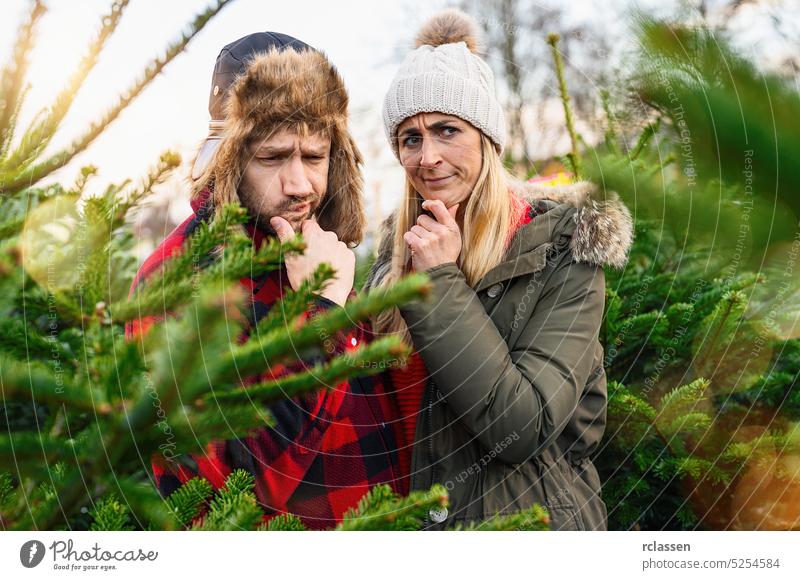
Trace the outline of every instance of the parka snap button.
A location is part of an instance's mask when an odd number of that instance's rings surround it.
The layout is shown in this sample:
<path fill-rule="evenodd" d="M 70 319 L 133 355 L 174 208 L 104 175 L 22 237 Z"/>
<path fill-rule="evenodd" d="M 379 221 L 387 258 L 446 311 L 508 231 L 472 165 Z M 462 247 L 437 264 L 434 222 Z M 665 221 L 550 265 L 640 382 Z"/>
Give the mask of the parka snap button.
<path fill-rule="evenodd" d="M 502 284 L 498 283 L 490 287 L 487 292 L 488 297 L 493 298 L 497 297 L 501 292 L 503 288 Z"/>
<path fill-rule="evenodd" d="M 448 515 L 448 511 L 447 507 L 443 507 L 439 508 L 434 507 L 429 509 L 429 516 L 431 520 L 435 523 L 441 523 L 446 519 Z"/>

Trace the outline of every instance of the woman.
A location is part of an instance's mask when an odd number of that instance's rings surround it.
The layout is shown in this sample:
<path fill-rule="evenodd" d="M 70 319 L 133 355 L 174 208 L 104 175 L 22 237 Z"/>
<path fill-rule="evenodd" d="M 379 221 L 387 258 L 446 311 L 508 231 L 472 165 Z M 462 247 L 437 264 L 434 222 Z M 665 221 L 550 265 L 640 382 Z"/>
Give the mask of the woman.
<path fill-rule="evenodd" d="M 537 502 L 549 510 L 552 529 L 606 529 L 607 521 L 598 475 L 590 459 L 604 432 L 607 394 L 602 348 L 597 340 L 604 309 L 604 264 L 622 267 L 632 236 L 630 214 L 615 196 L 607 201 L 594 200 L 590 183 L 550 188 L 512 181 L 500 159 L 505 137 L 504 115 L 495 95 L 491 70 L 476 53 L 476 25 L 463 13 L 451 10 L 434 17 L 418 34 L 417 47 L 407 57 L 385 97 L 383 119 L 389 140 L 406 173 L 406 196 L 395 216 L 387 221 L 379 255 L 366 285 L 385 286 L 412 271 L 428 273 L 434 290 L 430 300 L 410 304 L 380 316 L 373 322 L 376 332 L 401 334 L 415 349 L 407 365 L 388 372 L 401 413 L 399 428 L 410 490 L 427 489 L 434 483 L 443 483 L 450 495 L 450 509 L 432 511 L 426 528 L 438 529 L 522 510 Z"/>

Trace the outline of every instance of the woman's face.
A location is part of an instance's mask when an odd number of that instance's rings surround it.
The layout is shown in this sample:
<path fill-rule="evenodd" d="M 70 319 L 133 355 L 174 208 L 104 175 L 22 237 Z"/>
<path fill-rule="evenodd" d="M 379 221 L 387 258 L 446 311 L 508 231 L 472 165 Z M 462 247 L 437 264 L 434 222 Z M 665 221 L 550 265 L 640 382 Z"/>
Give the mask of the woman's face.
<path fill-rule="evenodd" d="M 469 123 L 457 117 L 440 113 L 421 113 L 402 121 L 397 130 L 399 158 L 416 191 L 425 199 L 439 199 L 448 207 L 465 200 L 473 189 L 479 176 L 482 164 L 481 133 Z"/>

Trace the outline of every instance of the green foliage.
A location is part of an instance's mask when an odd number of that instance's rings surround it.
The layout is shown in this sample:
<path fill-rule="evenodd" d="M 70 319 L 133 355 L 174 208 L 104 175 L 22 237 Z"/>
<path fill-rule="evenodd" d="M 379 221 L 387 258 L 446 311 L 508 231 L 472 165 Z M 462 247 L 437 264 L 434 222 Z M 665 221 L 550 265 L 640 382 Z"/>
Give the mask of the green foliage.
<path fill-rule="evenodd" d="M 608 428 L 596 462 L 602 476 L 611 529 L 690 529 L 729 525 L 737 509 L 727 506 L 746 466 L 775 473 L 775 456 L 794 452 L 791 443 L 800 409 L 795 384 L 800 369 L 794 248 L 781 243 L 795 235 L 798 207 L 793 172 L 776 171 L 800 152 L 798 137 L 789 135 L 789 118 L 800 112 L 800 95 L 785 79 L 766 74 L 733 50 L 727 41 L 700 27 L 686 27 L 641 17 L 637 23 L 642 50 L 636 59 L 630 85 L 649 111 L 632 148 L 614 141 L 618 134 L 610 126 L 604 143 L 584 156 L 584 172 L 636 208 L 635 241 L 625 270 L 607 272 L 607 306 L 603 337 L 609 379 Z"/>
<path fill-rule="evenodd" d="M 514 514 L 506 515 L 497 515 L 480 522 L 475 522 L 465 526 L 460 526 L 455 529 L 466 531 L 546 531 L 550 529 L 549 524 L 550 520 L 547 510 L 538 504 L 534 504 L 531 508 Z"/>
<path fill-rule="evenodd" d="M 191 521 L 200 514 L 202 508 L 213 493 L 213 489 L 210 483 L 204 478 L 196 477 L 191 479 L 169 495 L 167 502 L 175 515 L 180 526 L 186 527 L 190 525 Z"/>
<path fill-rule="evenodd" d="M 394 493 L 388 485 L 380 485 L 373 488 L 359 503 L 358 508 L 349 510 L 344 516 L 342 523 L 337 526 L 337 530 L 346 531 L 372 531 L 385 529 L 404 530 L 411 530 L 418 529 L 422 524 L 432 508 L 447 507 L 448 495 L 443 486 L 436 484 L 429 491 L 413 492 L 406 497 L 401 497 Z"/>
<path fill-rule="evenodd" d="M 298 517 L 292 514 L 280 514 L 270 520 L 259 529 L 269 531 L 303 531 L 307 529 Z"/>
<path fill-rule="evenodd" d="M 252 530 L 262 521 L 263 513 L 257 503 L 254 491 L 255 481 L 254 476 L 243 470 L 234 470 L 227 479 L 224 487 L 219 490 L 209 504 L 209 511 L 203 518 L 202 523 L 195 525 L 192 529 L 208 531 L 241 530 Z"/>
<path fill-rule="evenodd" d="M 113 494 L 109 494 L 99 500 L 95 508 L 90 512 L 93 520 L 89 530 L 96 531 L 120 531 L 134 529 L 129 524 L 129 512 L 127 506 L 121 503 L 117 497 Z"/>
<path fill-rule="evenodd" d="M 117 100 L 112 106 L 67 146 L 49 155 L 45 154 L 47 146 L 52 140 L 89 74 L 94 68 L 109 38 L 114 34 L 127 7 L 129 0 L 115 0 L 101 20 L 97 34 L 87 46 L 86 52 L 65 86 L 55 96 L 52 103 L 37 114 L 30 126 L 23 129 L 19 139 L 13 139 L 21 131 L 16 122 L 27 92 L 25 88 L 30 54 L 35 44 L 37 25 L 46 10 L 44 3 L 37 0 L 32 2 L 30 12 L 15 41 L 10 60 L 0 74 L 0 197 L 18 197 L 33 185 L 67 164 L 88 147 L 159 74 L 230 0 L 216 0 L 195 18 L 177 40 L 169 45 L 162 56 L 156 57 L 146 67 L 143 73 Z"/>

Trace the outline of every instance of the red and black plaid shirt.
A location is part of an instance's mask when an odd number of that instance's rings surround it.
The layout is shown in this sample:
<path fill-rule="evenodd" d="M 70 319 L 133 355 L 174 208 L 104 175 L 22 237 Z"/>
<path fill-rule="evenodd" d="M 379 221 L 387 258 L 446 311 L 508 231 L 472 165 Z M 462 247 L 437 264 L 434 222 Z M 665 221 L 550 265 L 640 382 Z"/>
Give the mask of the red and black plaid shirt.
<path fill-rule="evenodd" d="M 189 456 L 189 461 L 169 461 L 160 454 L 152 456 L 153 474 L 160 493 L 165 497 L 194 475 L 204 477 L 217 489 L 234 468 L 242 468 L 256 476 L 256 497 L 270 519 L 280 513 L 296 514 L 310 529 L 325 529 L 338 523 L 347 509 L 355 507 L 361 497 L 377 484 L 388 483 L 398 492 L 397 444 L 390 420 L 396 413 L 392 400 L 383 387 L 379 376 L 341 382 L 333 389 L 324 389 L 283 401 L 269 407 L 276 424 L 247 437 L 209 443 L 203 456 Z M 132 284 L 131 300 L 137 285 L 160 267 L 170 257 L 180 252 L 188 236 L 210 212 L 210 203 L 206 195 L 192 202 L 194 214 L 175 229 L 143 264 Z M 284 268 L 253 278 L 244 278 L 240 281 L 252 294 L 250 324 L 259 321 L 282 295 L 289 282 Z M 348 333 L 340 333 L 336 338 L 337 352 L 358 347 L 369 335 L 363 326 Z M 163 316 L 136 319 L 126 326 L 126 338 L 132 339 L 142 334 Z M 320 311 L 339 306 L 320 296 L 306 316 L 314 316 Z M 305 362 L 293 368 L 273 367 L 260 380 L 303 369 Z M 263 234 L 249 224 L 248 229 L 257 245 L 263 241 Z"/>

